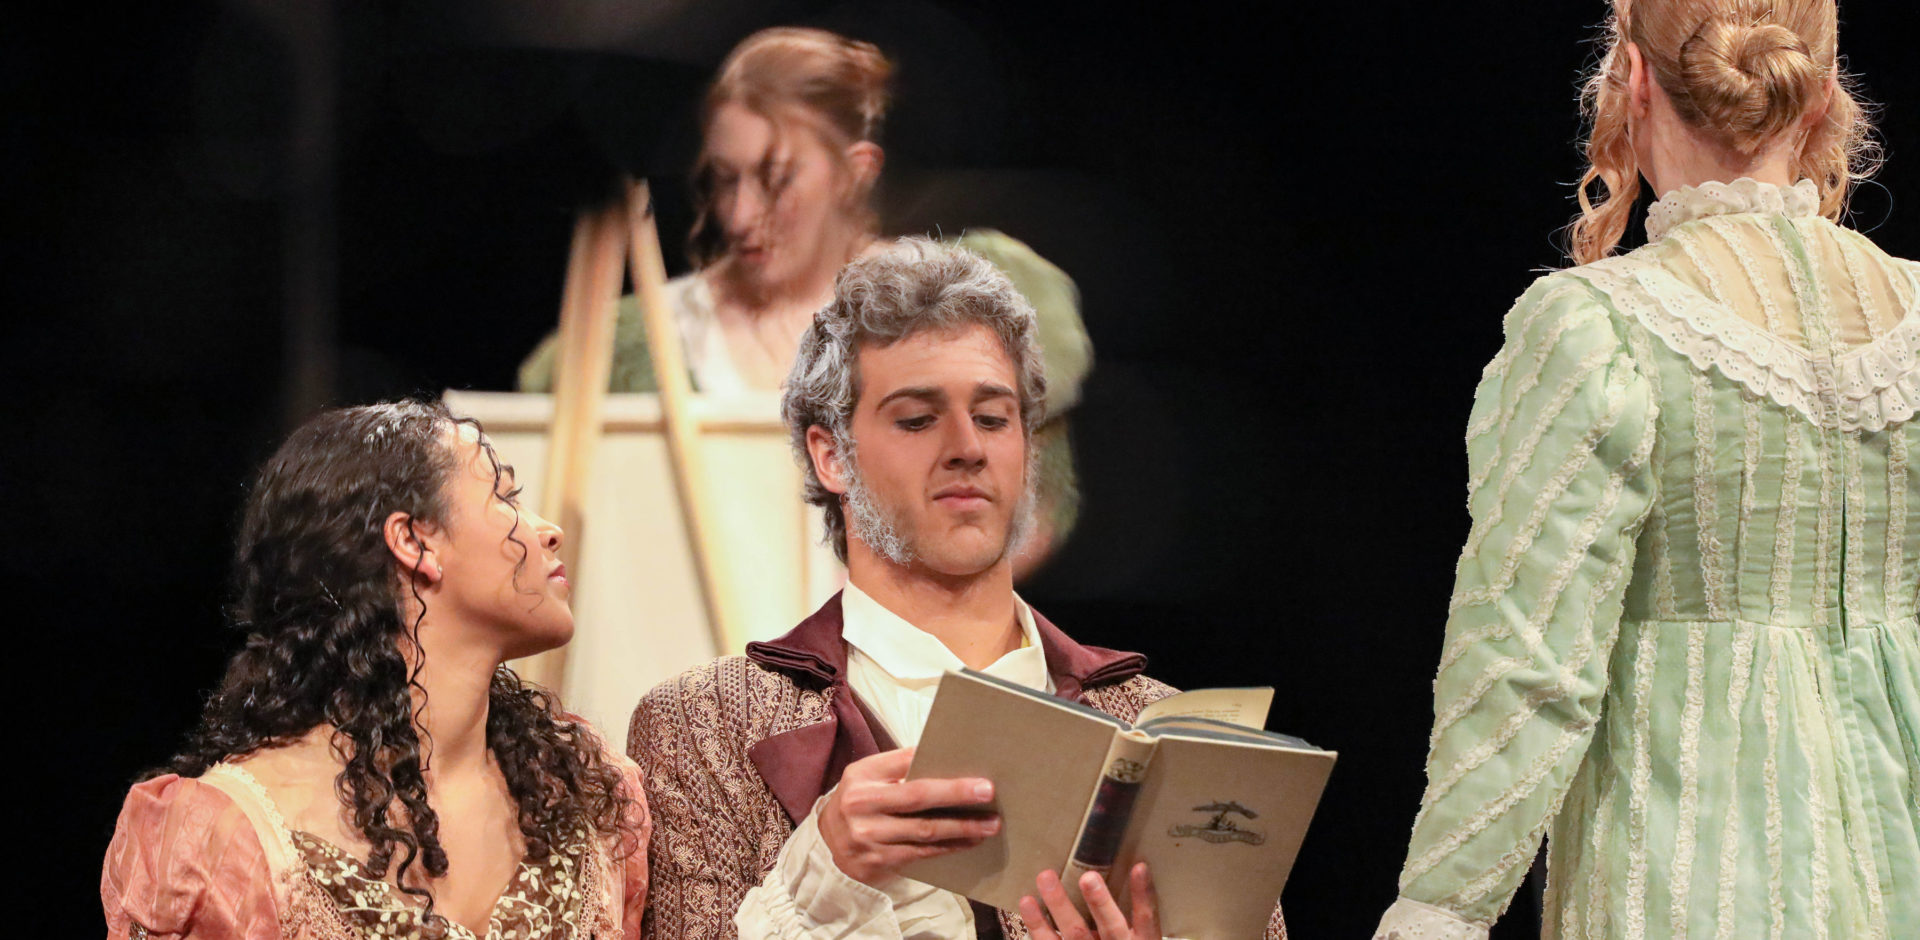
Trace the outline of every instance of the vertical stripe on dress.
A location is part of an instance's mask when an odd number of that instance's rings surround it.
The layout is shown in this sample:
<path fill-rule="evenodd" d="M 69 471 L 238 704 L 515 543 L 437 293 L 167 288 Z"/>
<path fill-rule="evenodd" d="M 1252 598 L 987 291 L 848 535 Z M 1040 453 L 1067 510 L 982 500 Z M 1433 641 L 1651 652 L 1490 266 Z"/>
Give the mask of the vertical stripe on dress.
<path fill-rule="evenodd" d="M 1818 463 L 1819 477 L 1819 503 L 1816 518 L 1813 597 L 1812 602 L 1813 623 L 1817 626 L 1829 626 L 1835 606 L 1833 574 L 1836 505 L 1835 500 L 1836 471 L 1834 466 L 1836 434 L 1824 426 L 1819 433 Z M 1805 322 L 1818 327 L 1819 337 L 1810 346 L 1817 354 L 1825 357 L 1830 368 L 1836 349 L 1838 326 L 1834 316 L 1830 285 L 1813 267 L 1809 256 L 1806 260 L 1806 274 L 1816 299 Z M 1822 390 L 1822 412 L 1832 407 L 1835 393 L 1831 388 Z M 1806 237 L 1802 230 L 1803 245 Z"/>
<path fill-rule="evenodd" d="M 1650 533 L 1648 550 L 1654 574 L 1655 616 L 1668 620 L 1678 619 L 1666 516 L 1657 496 L 1643 527 Z M 1628 340 L 1631 353 L 1637 362 L 1645 364 L 1643 372 L 1648 382 L 1651 401 L 1665 402 L 1661 359 L 1653 351 L 1650 336 L 1645 327 L 1636 322 L 1629 329 Z M 1665 435 L 1660 435 L 1650 453 L 1655 467 L 1661 463 Z"/>
<path fill-rule="evenodd" d="M 1693 487 L 1696 529 L 1700 553 L 1700 570 L 1709 620 L 1724 620 L 1727 616 L 1727 579 L 1725 553 L 1719 530 L 1715 453 L 1716 437 L 1713 382 L 1705 371 L 1695 370 L 1692 375 L 1692 409 L 1695 459 Z"/>
<path fill-rule="evenodd" d="M 1846 474 L 1843 496 L 1845 509 L 1843 524 L 1846 530 L 1843 535 L 1843 602 L 1850 617 L 1862 617 L 1866 611 L 1863 579 L 1865 575 L 1864 553 L 1865 549 L 1864 527 L 1869 516 L 1865 508 L 1864 462 L 1858 435 L 1848 434 L 1844 436 L 1844 466 Z"/>
<path fill-rule="evenodd" d="M 1780 706 L 1778 679 L 1778 664 L 1781 654 L 1777 630 L 1766 633 L 1767 661 L 1762 672 L 1762 712 L 1766 734 L 1764 759 L 1762 772 L 1766 798 L 1766 811 L 1764 828 L 1770 927 L 1770 939 L 1777 940 L 1784 935 L 1785 923 L 1784 862 L 1784 824 L 1780 790 L 1778 754 L 1780 745 L 1778 721 Z"/>
<path fill-rule="evenodd" d="M 1829 859 L 1828 831 L 1830 798 L 1837 804 L 1837 796 L 1825 792 L 1825 771 L 1830 769 L 1829 765 L 1818 760 L 1810 745 L 1816 734 L 1824 741 L 1830 738 L 1826 731 L 1828 723 L 1824 710 L 1817 717 L 1821 724 L 1819 731 L 1809 724 L 1808 708 L 1795 709 L 1796 740 L 1807 774 L 1805 799 L 1808 822 L 1807 828 L 1813 838 L 1810 865 L 1810 891 L 1813 907 L 1812 920 L 1815 940 L 1825 940 L 1829 935 L 1832 894 L 1832 880 Z M 1809 664 L 1818 663 L 1824 658 L 1811 632 L 1795 630 L 1794 635 L 1805 648 L 1804 653 Z M 1817 703 L 1825 697 L 1815 691 L 1813 697 Z M 1809 675 L 1808 679 L 1818 685 L 1818 676 Z"/>
<path fill-rule="evenodd" d="M 1741 393 L 1742 401 L 1743 443 L 1740 498 L 1733 556 L 1740 566 L 1736 576 L 1735 594 L 1733 600 L 1737 615 L 1746 609 L 1745 587 L 1748 579 L 1743 576 L 1746 561 L 1754 557 L 1756 550 L 1750 539 L 1750 526 L 1757 499 L 1758 475 L 1763 444 L 1760 401 L 1757 395 L 1743 389 Z"/>
<path fill-rule="evenodd" d="M 1706 623 L 1688 623 L 1685 700 L 1681 721 L 1679 775 L 1681 788 L 1670 877 L 1670 925 L 1673 937 L 1685 937 L 1688 932 L 1688 919 L 1692 890 L 1692 869 L 1697 846 L 1696 840 L 1699 800 L 1699 751 L 1701 724 L 1704 707 Z"/>
<path fill-rule="evenodd" d="M 1657 664 L 1659 624 L 1642 624 L 1634 661 L 1635 689 L 1635 708 L 1633 714 L 1632 780 L 1629 793 L 1628 856 L 1624 903 L 1625 933 L 1630 939 L 1646 937 L 1646 888 L 1648 861 L 1647 801 L 1651 786 L 1651 706 L 1653 674 Z"/>
<path fill-rule="evenodd" d="M 1590 832 L 1588 882 L 1584 907 L 1585 911 L 1584 936 L 1587 940 L 1605 940 L 1608 930 L 1610 863 L 1609 841 L 1614 825 L 1616 793 L 1615 777 L 1610 771 L 1604 777 Z"/>
<path fill-rule="evenodd" d="M 1785 625 L 1792 609 L 1794 545 L 1797 533 L 1799 498 L 1803 468 L 1802 462 L 1803 426 L 1794 414 L 1785 412 L 1784 459 L 1780 499 L 1778 504 L 1773 566 L 1770 578 L 1770 604 L 1769 623 Z"/>
<path fill-rule="evenodd" d="M 1742 781 L 1738 777 L 1744 709 L 1760 627 L 1736 623 L 1733 658 L 1730 669 L 1728 708 L 1732 732 L 1725 752 L 1731 756 L 1730 766 L 1724 768 L 1729 784 L 1721 835 L 1717 893 L 1716 940 L 1733 940 L 1735 888 L 1739 864 L 1740 827 L 1738 817 Z"/>
<path fill-rule="evenodd" d="M 1907 596 L 1906 617 L 1915 615 L 1913 598 L 1902 587 L 1905 581 L 1904 553 L 1907 530 L 1908 496 L 1913 485 L 1909 478 L 1908 451 L 1905 436 L 1907 432 L 1906 424 L 1888 428 L 1887 435 L 1889 440 L 1887 466 L 1888 484 L 1888 499 L 1886 561 L 1884 570 L 1889 619 L 1894 619 L 1898 613 L 1892 607 L 1897 596 Z M 1920 787 L 1920 781 L 1915 781 L 1916 787 Z"/>
<path fill-rule="evenodd" d="M 1801 334 L 1805 335 L 1808 331 L 1807 322 L 1811 314 L 1813 302 L 1806 290 L 1800 265 L 1796 262 L 1794 254 L 1776 228 L 1770 224 L 1760 225 L 1771 247 L 1776 251 L 1787 274 L 1791 292 L 1795 301 L 1796 316 Z"/>
<path fill-rule="evenodd" d="M 1818 627 L 1828 626 L 1833 608 L 1832 587 L 1832 562 L 1835 512 L 1834 499 L 1835 472 L 1833 464 L 1833 435 L 1822 430 L 1818 435 L 1818 467 L 1819 493 L 1816 520 L 1813 595 L 1811 599 L 1812 623 Z"/>

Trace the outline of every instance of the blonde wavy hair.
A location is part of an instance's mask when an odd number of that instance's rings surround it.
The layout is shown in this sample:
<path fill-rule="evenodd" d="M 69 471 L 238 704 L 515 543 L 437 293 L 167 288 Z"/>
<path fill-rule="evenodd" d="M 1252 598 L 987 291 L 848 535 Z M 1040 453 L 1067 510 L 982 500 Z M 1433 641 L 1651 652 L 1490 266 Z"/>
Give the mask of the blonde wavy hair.
<path fill-rule="evenodd" d="M 1852 79 L 1841 68 L 1837 53 L 1837 9 L 1835 0 L 1617 0 L 1601 35 L 1607 49 L 1583 85 L 1582 103 L 1590 128 L 1585 144 L 1588 165 L 1577 188 L 1581 213 L 1571 226 L 1571 253 L 1576 263 L 1590 263 L 1611 254 L 1621 240 L 1640 189 L 1640 170 L 1628 130 L 1629 41 L 1638 47 L 1645 66 L 1686 123 L 1734 158 L 1754 158 L 1823 103 L 1826 88 L 1833 88 L 1824 120 L 1812 129 L 1792 165 L 1796 178 L 1811 179 L 1819 186 L 1822 214 L 1838 221 L 1853 185 L 1879 167 L 1879 149 L 1872 139 L 1869 109 L 1854 92 Z"/>

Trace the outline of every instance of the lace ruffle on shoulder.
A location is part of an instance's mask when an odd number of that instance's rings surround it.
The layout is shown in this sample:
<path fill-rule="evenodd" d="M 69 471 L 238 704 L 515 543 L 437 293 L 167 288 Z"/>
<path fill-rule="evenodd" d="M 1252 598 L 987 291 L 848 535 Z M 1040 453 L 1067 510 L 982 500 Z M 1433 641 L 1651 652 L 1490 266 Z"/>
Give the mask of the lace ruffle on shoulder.
<path fill-rule="evenodd" d="M 1741 213 L 1783 214 L 1793 218 L 1818 214 L 1820 202 L 1818 188 L 1812 180 L 1803 180 L 1790 187 L 1742 178 L 1731 182 L 1708 181 L 1697 186 L 1681 187 L 1668 193 L 1649 208 L 1646 226 L 1649 241 L 1658 241 L 1676 225 L 1712 216 Z"/>
<path fill-rule="evenodd" d="M 1571 270 L 1608 295 L 1618 307 L 1699 368 L 1715 370 L 1749 390 L 1795 410 L 1820 427 L 1875 432 L 1911 419 L 1920 409 L 1920 312 L 1911 312 L 1875 341 L 1830 358 L 1818 357 L 1759 328 L 1658 268 L 1628 256 L 1608 260 Z"/>

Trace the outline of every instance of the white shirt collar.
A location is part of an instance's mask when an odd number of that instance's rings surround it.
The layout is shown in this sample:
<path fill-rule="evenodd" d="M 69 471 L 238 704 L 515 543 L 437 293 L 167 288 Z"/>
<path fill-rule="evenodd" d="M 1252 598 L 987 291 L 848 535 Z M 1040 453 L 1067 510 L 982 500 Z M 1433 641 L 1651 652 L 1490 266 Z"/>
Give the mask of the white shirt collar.
<path fill-rule="evenodd" d="M 897 742 L 905 746 L 916 742 L 940 677 L 947 671 L 964 668 L 965 664 L 938 639 L 890 611 L 849 581 L 842 595 L 843 637 L 849 645 L 849 686 L 881 719 Z M 1025 638 L 1025 645 L 1006 654 L 981 672 L 1034 689 L 1053 691 L 1035 619 L 1029 606 L 1015 595 L 1015 613 Z"/>

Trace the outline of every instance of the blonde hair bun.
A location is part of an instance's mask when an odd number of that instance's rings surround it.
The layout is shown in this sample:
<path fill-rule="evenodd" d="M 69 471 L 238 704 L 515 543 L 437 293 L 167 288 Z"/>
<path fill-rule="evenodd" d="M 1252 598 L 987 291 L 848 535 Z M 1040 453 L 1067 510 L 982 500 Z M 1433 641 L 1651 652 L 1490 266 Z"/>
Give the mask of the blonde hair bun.
<path fill-rule="evenodd" d="M 1743 154 L 1752 153 L 1801 121 L 1817 102 L 1824 70 L 1815 63 L 1806 40 L 1786 26 L 1738 14 L 1716 13 L 1708 17 L 1678 51 L 1679 77 L 1685 87 L 1668 91 L 1695 125 L 1712 131 L 1724 146 Z"/>
<path fill-rule="evenodd" d="M 1582 214 L 1570 227 L 1572 257 L 1582 265 L 1605 257 L 1619 245 L 1640 188 L 1640 168 L 1629 130 L 1629 42 L 1637 48 L 1648 72 L 1670 99 L 1682 120 L 1706 139 L 1744 158 L 1755 159 L 1775 141 L 1795 143 L 1791 172 L 1796 179 L 1812 179 L 1819 190 L 1822 215 L 1839 220 L 1852 186 L 1878 168 L 1880 154 L 1865 107 L 1838 66 L 1836 0 L 1612 0 L 1614 11 L 1604 29 L 1605 54 L 1584 84 L 1582 100 L 1589 127 L 1585 143 L 1588 164 L 1576 193 Z"/>

